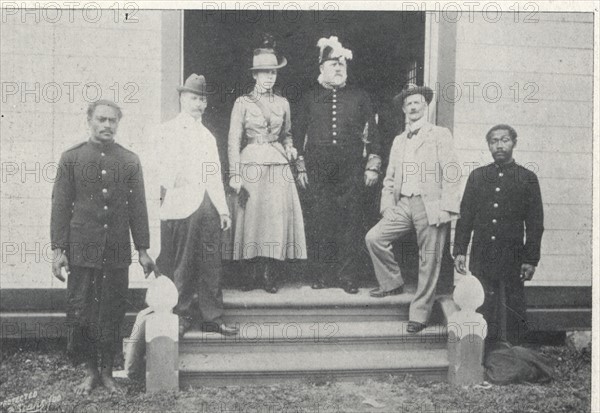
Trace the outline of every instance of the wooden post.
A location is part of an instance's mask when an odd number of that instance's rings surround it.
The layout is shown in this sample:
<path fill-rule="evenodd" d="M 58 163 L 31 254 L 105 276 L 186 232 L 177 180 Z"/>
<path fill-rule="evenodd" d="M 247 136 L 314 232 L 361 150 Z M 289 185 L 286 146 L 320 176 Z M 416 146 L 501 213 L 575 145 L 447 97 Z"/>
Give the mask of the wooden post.
<path fill-rule="evenodd" d="M 178 296 L 176 287 L 171 280 L 164 276 L 160 276 L 149 284 L 146 301 L 154 313 L 147 316 L 145 336 L 146 344 L 146 392 L 151 392 L 165 390 L 179 390 L 178 359 L 179 355 L 178 344 L 178 317 L 171 312 L 177 302 Z"/>
<path fill-rule="evenodd" d="M 487 333 L 487 324 L 483 316 L 475 311 L 484 303 L 484 292 L 480 282 L 474 276 L 466 276 L 458 281 L 453 296 L 454 301 L 460 309 L 448 317 L 448 359 L 449 363 L 448 378 L 449 382 L 456 385 L 471 385 L 480 383 L 484 381 L 484 368 L 483 363 L 485 340 Z"/>

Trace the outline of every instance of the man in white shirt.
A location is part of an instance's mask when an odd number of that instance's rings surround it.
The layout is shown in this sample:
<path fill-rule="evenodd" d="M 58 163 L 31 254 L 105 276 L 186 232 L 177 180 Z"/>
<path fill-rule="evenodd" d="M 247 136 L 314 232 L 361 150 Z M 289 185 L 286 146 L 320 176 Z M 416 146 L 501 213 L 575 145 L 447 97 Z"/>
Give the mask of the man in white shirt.
<path fill-rule="evenodd" d="M 193 73 L 179 89 L 181 112 L 177 117 L 161 125 L 156 143 L 161 155 L 160 171 L 161 203 L 160 211 L 161 227 L 161 250 L 157 263 L 160 272 L 173 279 L 179 293 L 179 299 L 175 311 L 179 316 L 180 322 L 179 331 L 181 336 L 197 322 L 204 331 L 215 331 L 225 335 L 237 334 L 237 329 L 224 324 L 222 320 L 223 304 L 221 285 L 222 272 L 221 257 L 221 232 L 230 228 L 231 222 L 222 181 L 220 162 L 215 138 L 202 123 L 202 115 L 207 105 L 207 89 L 204 77 Z"/>
<path fill-rule="evenodd" d="M 409 310 L 408 332 L 415 333 L 425 328 L 432 308 L 447 233 L 451 221 L 458 218 L 460 199 L 460 167 L 453 149 L 452 136 L 449 130 L 427 122 L 427 108 L 433 97 L 433 91 L 427 87 L 409 84 L 394 100 L 397 105 L 401 105 L 407 120 L 406 130 L 395 138 L 390 154 L 390 158 L 383 185 L 380 211 L 383 217 L 367 234 L 366 241 L 380 287 L 370 293 L 374 298 L 403 293 L 404 283 L 400 268 L 393 255 L 391 243 L 412 230 L 416 230 L 420 257 L 417 289 Z"/>

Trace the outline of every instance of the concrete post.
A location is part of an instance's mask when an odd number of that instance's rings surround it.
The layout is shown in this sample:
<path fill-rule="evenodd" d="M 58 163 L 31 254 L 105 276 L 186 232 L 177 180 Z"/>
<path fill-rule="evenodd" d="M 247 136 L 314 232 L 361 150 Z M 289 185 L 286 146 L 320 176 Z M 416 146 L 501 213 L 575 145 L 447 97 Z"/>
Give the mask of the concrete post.
<path fill-rule="evenodd" d="M 485 340 L 487 329 L 487 324 L 483 316 L 475 311 L 484 303 L 484 291 L 479 281 L 474 276 L 466 276 L 458 281 L 453 296 L 454 301 L 460 309 L 448 317 L 448 358 L 449 362 L 448 381 L 456 385 L 469 385 L 478 384 L 484 381 L 484 368 L 483 363 Z"/>
<path fill-rule="evenodd" d="M 179 355 L 178 342 L 178 316 L 172 313 L 172 309 L 177 303 L 178 296 L 176 287 L 171 280 L 164 276 L 159 276 L 149 285 L 146 301 L 154 313 L 147 316 L 145 333 L 146 347 L 146 392 L 151 392 L 165 390 L 179 390 L 179 383 L 178 360 Z"/>

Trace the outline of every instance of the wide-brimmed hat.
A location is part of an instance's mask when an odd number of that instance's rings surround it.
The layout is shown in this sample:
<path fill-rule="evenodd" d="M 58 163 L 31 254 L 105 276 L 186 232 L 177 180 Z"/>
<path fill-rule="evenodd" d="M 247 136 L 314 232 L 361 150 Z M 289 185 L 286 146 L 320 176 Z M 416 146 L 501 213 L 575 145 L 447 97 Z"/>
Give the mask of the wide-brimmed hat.
<path fill-rule="evenodd" d="M 189 92 L 204 96 L 209 94 L 204 76 L 193 73 L 186 80 L 183 86 L 177 88 L 178 92 Z"/>
<path fill-rule="evenodd" d="M 276 43 L 273 35 L 267 33 L 263 33 L 261 42 L 259 48 L 254 49 L 253 56 L 253 62 L 252 67 L 248 70 L 266 70 L 279 69 L 287 65 L 287 61 L 285 57 L 277 55 L 275 51 Z"/>
<path fill-rule="evenodd" d="M 264 70 L 279 69 L 287 65 L 287 61 L 285 57 L 278 57 L 273 49 L 267 48 L 259 48 L 254 50 L 253 61 L 253 66 L 248 70 Z"/>
<path fill-rule="evenodd" d="M 393 98 L 393 103 L 401 107 L 403 106 L 405 98 L 412 95 L 419 94 L 423 96 L 428 104 L 432 101 L 434 93 L 432 89 L 426 86 L 418 86 L 412 83 L 407 83 L 404 87 L 400 93 Z"/>

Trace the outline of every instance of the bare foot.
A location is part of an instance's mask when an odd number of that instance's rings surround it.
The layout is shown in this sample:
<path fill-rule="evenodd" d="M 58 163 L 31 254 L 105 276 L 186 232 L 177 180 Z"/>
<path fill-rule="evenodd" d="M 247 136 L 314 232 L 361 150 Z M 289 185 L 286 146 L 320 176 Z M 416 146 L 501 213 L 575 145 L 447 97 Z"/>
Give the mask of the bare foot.
<path fill-rule="evenodd" d="M 96 388 L 100 383 L 100 378 L 98 374 L 87 374 L 84 380 L 78 385 L 74 388 L 74 392 L 78 395 L 89 395 L 95 387 Z"/>
<path fill-rule="evenodd" d="M 101 378 L 102 383 L 109 393 L 114 394 L 122 394 L 123 392 L 119 385 L 116 382 L 113 377 L 102 373 Z"/>

